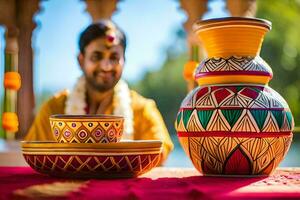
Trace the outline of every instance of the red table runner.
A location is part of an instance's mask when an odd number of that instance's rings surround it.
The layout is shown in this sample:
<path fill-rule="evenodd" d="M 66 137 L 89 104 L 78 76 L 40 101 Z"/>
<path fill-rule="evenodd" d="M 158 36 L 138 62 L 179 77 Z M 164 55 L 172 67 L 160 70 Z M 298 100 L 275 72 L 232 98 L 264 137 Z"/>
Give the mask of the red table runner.
<path fill-rule="evenodd" d="M 70 180 L 55 178 L 37 173 L 28 167 L 0 167 L 0 199 L 45 199 L 100 199 L 153 199 L 157 200 L 162 199 L 250 199 L 300 199 L 300 168 L 283 168 L 276 171 L 274 175 L 267 177 L 216 177 L 200 176 L 198 172 L 194 169 L 184 168 L 180 169 L 168 168 L 157 168 L 139 178 L 125 179 L 102 180 L 98 179 L 82 180 Z"/>

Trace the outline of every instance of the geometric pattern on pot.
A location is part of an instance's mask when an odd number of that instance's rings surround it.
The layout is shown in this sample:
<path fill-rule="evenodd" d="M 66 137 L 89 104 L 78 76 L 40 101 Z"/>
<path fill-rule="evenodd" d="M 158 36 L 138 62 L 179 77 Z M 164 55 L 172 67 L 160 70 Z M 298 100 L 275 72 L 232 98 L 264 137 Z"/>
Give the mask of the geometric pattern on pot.
<path fill-rule="evenodd" d="M 106 121 L 108 122 L 102 123 L 95 122 L 81 123 L 84 125 L 82 125 L 76 129 L 71 129 L 70 126 L 66 125 L 57 141 L 63 143 L 67 143 L 65 142 L 72 143 L 102 143 L 117 142 L 121 140 L 123 128 L 121 125 L 117 130 L 114 125 L 115 121 L 110 122 Z"/>
<path fill-rule="evenodd" d="M 235 132 L 237 135 L 242 134 L 246 134 L 250 132 L 255 133 L 269 133 L 274 135 L 279 134 L 290 134 L 294 125 L 292 114 L 287 104 L 283 98 L 279 97 L 278 93 L 269 87 L 246 85 L 237 85 L 235 86 L 205 86 L 199 87 L 192 92 L 184 99 L 179 110 L 175 124 L 178 136 L 197 136 L 198 132 L 214 133 L 216 137 L 219 134 L 229 134 L 233 136 Z"/>
<path fill-rule="evenodd" d="M 206 61 L 201 62 L 200 66 L 196 69 L 195 77 L 197 78 L 199 76 L 213 74 L 215 73 L 224 74 L 224 72 L 229 72 L 230 75 L 234 74 L 232 73 L 254 74 L 260 75 L 264 75 L 272 77 L 272 70 L 270 66 L 261 58 L 259 56 L 253 57 L 248 57 L 250 56 L 245 57 L 237 56 L 232 56 L 228 58 L 217 58 L 215 57 L 204 60 Z"/>
<path fill-rule="evenodd" d="M 56 120 L 58 121 L 52 121 L 52 128 L 54 135 L 58 142 L 64 143 L 68 142 L 69 143 L 100 143 L 117 142 L 121 139 L 123 131 L 123 120 L 113 119 L 115 120 L 102 122 L 92 121 L 87 122 L 65 121 Z"/>
<path fill-rule="evenodd" d="M 253 138 L 227 137 L 180 137 L 179 139 L 185 151 L 192 161 L 197 170 L 204 174 L 243 175 L 268 175 L 272 173 L 285 156 L 288 151 L 292 140 L 292 136 L 285 137 Z"/>
<path fill-rule="evenodd" d="M 161 142 L 148 140 L 149 141 L 141 141 L 125 142 L 105 144 L 73 144 L 69 143 L 65 144 L 60 143 L 40 142 L 26 142 L 22 143 L 22 150 L 24 158 L 29 165 L 38 172 L 55 176 L 78 178 L 83 178 L 88 177 L 93 178 L 97 177 L 101 178 L 108 177 L 134 177 L 143 174 L 158 165 L 161 157 Z"/>
<path fill-rule="evenodd" d="M 119 156 L 92 156 L 84 155 L 80 156 L 72 155 L 27 155 L 25 152 L 24 157 L 27 163 L 34 169 L 39 172 L 44 174 L 48 174 L 54 176 L 64 177 L 81 178 L 102 178 L 111 177 L 111 178 L 118 177 L 116 178 L 125 177 L 135 177 L 145 173 L 155 167 L 159 162 L 160 158 L 160 154 L 131 155 Z"/>

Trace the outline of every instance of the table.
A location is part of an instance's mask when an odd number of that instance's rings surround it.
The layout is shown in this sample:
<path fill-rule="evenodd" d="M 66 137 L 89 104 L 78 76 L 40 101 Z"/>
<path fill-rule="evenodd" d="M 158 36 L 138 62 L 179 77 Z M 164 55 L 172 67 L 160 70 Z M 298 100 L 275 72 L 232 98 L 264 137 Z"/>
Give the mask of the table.
<path fill-rule="evenodd" d="M 60 179 L 37 173 L 28 167 L 0 167 L 0 199 L 67 199 L 153 199 L 157 200 L 162 199 L 224 199 L 300 199 L 300 168 L 280 168 L 271 177 L 221 177 L 201 176 L 194 168 L 170 168 L 158 167 L 138 178 L 124 179 L 111 179 L 103 180 L 99 179 L 81 180 Z"/>

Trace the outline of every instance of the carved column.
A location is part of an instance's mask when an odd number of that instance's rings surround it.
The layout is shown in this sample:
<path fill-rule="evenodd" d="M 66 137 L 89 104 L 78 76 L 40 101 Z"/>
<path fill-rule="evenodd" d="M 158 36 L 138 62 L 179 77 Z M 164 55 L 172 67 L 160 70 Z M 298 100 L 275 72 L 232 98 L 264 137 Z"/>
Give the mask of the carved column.
<path fill-rule="evenodd" d="M 110 19 L 112 15 L 117 9 L 117 4 L 118 0 L 86 0 L 86 11 L 91 15 L 93 22 L 94 22 L 101 19 Z"/>
<path fill-rule="evenodd" d="M 17 15 L 16 17 L 17 21 L 17 25 L 19 29 L 19 39 L 18 37 L 19 45 L 19 71 L 21 75 L 22 79 L 22 86 L 19 92 L 18 99 L 18 114 L 20 123 L 18 136 L 23 137 L 27 132 L 30 127 L 34 117 L 33 113 L 35 104 L 33 84 L 33 61 L 32 38 L 32 33 L 36 26 L 35 22 L 33 20 L 34 15 L 39 9 L 39 0 L 25 0 L 27 1 L 20 0 L 16 0 L 17 4 L 16 3 Z"/>
<path fill-rule="evenodd" d="M 256 0 L 227 0 L 227 8 L 231 14 L 232 16 L 237 17 L 239 16 L 244 17 L 254 17 L 256 12 Z"/>
<path fill-rule="evenodd" d="M 184 27 L 187 34 L 187 41 L 189 52 L 189 60 L 192 60 L 197 62 L 201 61 L 202 58 L 203 60 L 204 54 L 203 49 L 197 38 L 197 37 L 194 33 L 192 27 L 195 21 L 202 18 L 203 14 L 207 11 L 207 6 L 208 0 L 180 0 L 180 5 L 181 7 L 185 12 L 187 16 L 187 20 L 184 24 Z M 196 85 L 196 82 L 193 80 L 188 80 L 187 83 L 187 87 L 188 91 L 192 90 Z"/>

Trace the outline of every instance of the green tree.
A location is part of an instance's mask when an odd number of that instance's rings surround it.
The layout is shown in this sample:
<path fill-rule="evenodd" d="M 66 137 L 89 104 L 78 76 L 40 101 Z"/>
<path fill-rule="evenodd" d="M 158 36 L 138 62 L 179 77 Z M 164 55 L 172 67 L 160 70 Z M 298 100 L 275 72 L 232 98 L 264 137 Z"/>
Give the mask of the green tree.
<path fill-rule="evenodd" d="M 257 17 L 266 19 L 272 22 L 272 29 L 266 36 L 262 47 L 261 56 L 273 69 L 274 76 L 270 83 L 270 86 L 280 93 L 287 101 L 293 113 L 295 119 L 296 125 L 300 125 L 300 48 L 300 25 L 299 21 L 300 17 L 300 1 L 290 0 L 273 1 L 269 0 L 259 0 L 257 6 Z"/>

